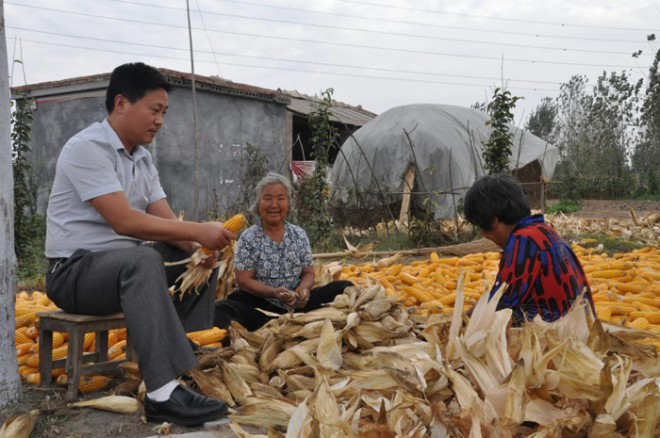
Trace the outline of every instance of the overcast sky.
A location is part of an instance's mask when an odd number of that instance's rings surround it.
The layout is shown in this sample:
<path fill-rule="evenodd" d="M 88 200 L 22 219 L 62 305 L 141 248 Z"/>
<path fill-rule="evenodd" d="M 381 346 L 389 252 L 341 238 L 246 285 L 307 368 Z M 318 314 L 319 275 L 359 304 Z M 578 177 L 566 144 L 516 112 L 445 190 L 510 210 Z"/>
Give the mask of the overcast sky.
<path fill-rule="evenodd" d="M 660 2 L 641 0 L 477 0 L 443 1 L 416 0 L 189 0 L 196 74 L 217 75 L 236 82 L 273 89 L 297 90 L 312 95 L 332 86 L 338 100 L 379 113 L 395 106 L 417 103 L 439 103 L 466 106 L 489 99 L 495 87 L 503 84 L 513 95 L 523 97 L 516 110 L 518 124 L 535 109 L 543 97 L 557 97 L 561 85 L 577 74 L 587 75 L 592 85 L 603 71 L 627 71 L 636 79 L 646 76 L 660 42 L 647 42 L 647 35 L 655 33 L 660 39 Z M 14 86 L 108 72 L 121 63 L 137 61 L 184 72 L 191 72 L 189 31 L 185 0 L 4 0 L 5 21 L 11 80 Z M 640 57 L 633 58 L 631 53 L 642 50 Z"/>

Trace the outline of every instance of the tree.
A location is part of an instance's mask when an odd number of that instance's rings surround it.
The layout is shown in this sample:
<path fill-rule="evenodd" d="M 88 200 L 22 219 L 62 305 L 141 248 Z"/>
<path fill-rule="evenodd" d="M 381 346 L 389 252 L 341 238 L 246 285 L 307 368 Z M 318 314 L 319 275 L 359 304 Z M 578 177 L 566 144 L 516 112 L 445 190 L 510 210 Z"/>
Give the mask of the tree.
<path fill-rule="evenodd" d="M 35 190 L 30 182 L 32 169 L 30 164 L 28 155 L 30 151 L 29 143 L 33 115 L 31 107 L 34 99 L 21 99 L 16 102 L 16 107 L 12 117 L 12 131 L 11 135 L 12 145 L 12 162 L 14 182 L 14 239 L 16 255 L 20 265 L 24 260 L 30 243 L 31 227 L 30 218 L 35 212 L 36 197 Z"/>
<path fill-rule="evenodd" d="M 15 301 L 14 286 L 16 267 L 16 259 L 14 250 L 13 221 L 13 174 L 11 162 L 10 117 L 7 54 L 4 19 L 4 3 L 0 0 L 0 102 L 5 102 L 5 105 L 0 105 L 0 168 L 0 408 L 19 401 L 22 396 L 18 366 L 15 351 L 14 331 L 15 327 Z"/>
<path fill-rule="evenodd" d="M 483 154 L 485 170 L 490 174 L 505 173 L 509 171 L 509 162 L 511 154 L 513 134 L 510 130 L 508 125 L 514 122 L 514 116 L 512 112 L 519 97 L 511 96 L 510 92 L 496 88 L 494 92 L 492 100 L 487 104 L 487 111 L 491 118 L 485 124 L 491 126 L 492 130 L 488 141 L 484 143 L 484 149 Z"/>
<path fill-rule="evenodd" d="M 309 114 L 308 120 L 312 135 L 310 139 L 312 150 L 312 155 L 315 161 L 314 171 L 312 176 L 303 180 L 300 185 L 298 198 L 302 201 L 299 210 L 301 221 L 308 234 L 311 244 L 314 245 L 327 239 L 332 229 L 332 218 L 328 205 L 328 182 L 327 175 L 329 164 L 329 152 L 332 147 L 336 147 L 336 143 L 339 136 L 337 130 L 330 122 L 333 88 L 328 88 L 322 95 L 320 100 L 316 102 L 314 111 Z"/>
<path fill-rule="evenodd" d="M 632 161 L 635 171 L 639 173 L 641 179 L 647 191 L 651 193 L 655 193 L 660 192 L 660 75 L 659 67 L 660 61 L 660 50 L 658 50 L 653 63 L 649 71 L 648 80 L 641 117 L 642 137 L 633 154 Z"/>
<path fill-rule="evenodd" d="M 584 128 L 587 123 L 587 118 L 591 110 L 593 98 L 585 92 L 588 80 L 585 76 L 575 75 L 566 83 L 561 85 L 560 94 L 557 100 L 557 108 L 556 145 L 560 152 L 559 174 L 563 176 L 573 175 L 588 158 L 589 154 L 585 152 L 588 148 L 589 139 Z"/>
<path fill-rule="evenodd" d="M 557 104 L 549 97 L 545 97 L 535 110 L 532 111 L 525 126 L 528 131 L 538 137 L 550 143 L 555 143 L 555 131 L 557 120 Z"/>
<path fill-rule="evenodd" d="M 636 83 L 632 83 L 624 70 L 620 75 L 612 71 L 609 75 L 604 72 L 598 79 L 593 91 L 593 104 L 587 119 L 587 127 L 591 144 L 590 162 L 595 166 L 594 175 L 618 179 L 628 176 L 630 156 L 637 133 L 639 104 L 639 93 L 642 83 L 641 79 Z"/>

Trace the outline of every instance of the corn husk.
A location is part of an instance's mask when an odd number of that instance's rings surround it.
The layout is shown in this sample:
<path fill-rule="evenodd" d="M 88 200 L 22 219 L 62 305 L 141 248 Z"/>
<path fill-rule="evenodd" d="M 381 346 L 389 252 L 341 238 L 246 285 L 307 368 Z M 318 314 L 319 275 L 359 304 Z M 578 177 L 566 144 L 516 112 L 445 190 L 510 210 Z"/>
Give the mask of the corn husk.
<path fill-rule="evenodd" d="M 627 347 L 631 333 L 613 334 L 603 325 L 585 317 L 584 307 L 574 306 L 565 320 L 577 326 L 573 333 L 566 324 L 528 322 L 520 328 L 508 329 L 511 311 L 496 311 L 497 294 L 493 300 L 478 300 L 472 318 L 465 319 L 461 311 L 425 318 L 387 297 L 381 285 L 373 284 L 365 288 L 349 288 L 329 306 L 306 314 L 284 314 L 248 336 L 238 327 L 231 345 L 215 355 L 232 366 L 246 366 L 246 371 L 236 373 L 252 390 L 236 407 L 235 423 L 275 429 L 290 436 L 426 436 L 436 433 L 440 436 L 465 437 L 558 436 L 560 430 L 567 436 L 625 436 L 630 431 L 654 432 L 660 380 L 660 363 L 644 349 Z M 459 289 L 456 303 L 465 298 Z M 212 369 L 218 361 L 204 365 Z M 264 400 L 279 404 L 270 406 Z"/>
<path fill-rule="evenodd" d="M 226 268 L 227 263 L 221 260 L 214 263 L 212 267 L 208 268 L 202 264 L 210 257 L 214 256 L 216 253 L 207 254 L 203 248 L 199 248 L 190 257 L 179 262 L 171 263 L 165 263 L 165 266 L 172 266 L 178 264 L 186 263 L 186 270 L 175 280 L 175 286 L 172 286 L 169 291 L 171 295 L 178 294 L 181 301 L 187 293 L 194 293 L 199 294 L 198 289 L 209 281 L 213 270 L 222 266 L 224 271 Z"/>
<path fill-rule="evenodd" d="M 28 438 L 30 435 L 35 425 L 37 416 L 39 415 L 39 410 L 32 410 L 30 412 L 16 416 L 9 417 L 0 429 L 0 438 Z"/>
<path fill-rule="evenodd" d="M 118 413 L 132 414 L 138 412 L 140 408 L 140 403 L 135 398 L 131 397 L 115 395 L 111 395 L 94 399 L 86 400 L 68 404 L 69 407 L 87 408 L 91 408 Z"/>

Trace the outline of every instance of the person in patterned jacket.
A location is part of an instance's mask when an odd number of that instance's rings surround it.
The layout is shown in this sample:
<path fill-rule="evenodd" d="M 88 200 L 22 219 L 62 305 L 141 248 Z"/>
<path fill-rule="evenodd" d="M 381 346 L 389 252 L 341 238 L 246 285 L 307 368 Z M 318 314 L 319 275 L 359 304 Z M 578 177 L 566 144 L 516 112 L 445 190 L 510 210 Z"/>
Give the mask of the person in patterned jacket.
<path fill-rule="evenodd" d="M 302 228 L 285 220 L 289 212 L 292 195 L 292 188 L 288 178 L 270 171 L 255 187 L 257 198 L 250 211 L 261 219 L 243 232 L 240 236 L 235 249 L 234 266 L 238 289 L 232 292 L 227 299 L 215 302 L 214 325 L 221 328 L 227 328 L 232 321 L 236 321 L 252 332 L 273 318 L 264 314 L 260 309 L 279 314 L 283 314 L 289 311 L 306 312 L 319 308 L 324 304 L 332 301 L 336 295 L 343 293 L 345 288 L 354 285 L 348 281 L 334 281 L 314 289 L 315 274 L 310 243 L 306 233 Z"/>
<path fill-rule="evenodd" d="M 546 224 L 542 214 L 532 215 L 525 193 L 518 183 L 510 175 L 483 176 L 475 182 L 466 195 L 464 202 L 464 212 L 468 221 L 481 229 L 484 236 L 503 249 L 498 274 L 489 295 L 491 299 L 502 283 L 506 283 L 507 287 L 498 304 L 497 309 L 512 308 L 512 326 L 518 326 L 526 320 L 531 320 L 537 315 L 547 322 L 555 321 L 565 315 L 579 294 L 583 293 L 593 312 L 595 312 L 589 284 L 579 261 L 569 246 L 550 225 Z"/>

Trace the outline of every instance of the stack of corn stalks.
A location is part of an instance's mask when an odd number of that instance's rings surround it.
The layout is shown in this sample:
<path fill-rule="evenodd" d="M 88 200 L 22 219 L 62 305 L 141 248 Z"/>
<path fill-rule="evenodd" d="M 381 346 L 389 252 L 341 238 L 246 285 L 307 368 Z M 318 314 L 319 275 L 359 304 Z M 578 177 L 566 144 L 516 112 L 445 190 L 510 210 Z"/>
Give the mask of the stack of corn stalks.
<path fill-rule="evenodd" d="M 630 212 L 631 220 L 615 219 L 588 219 L 573 215 L 560 214 L 546 214 L 545 219 L 562 235 L 578 235 L 588 233 L 605 233 L 645 245 L 658 245 L 660 241 L 660 213 L 656 212 L 640 217 L 632 209 Z M 389 222 L 382 222 L 367 230 L 347 227 L 343 230 L 345 234 L 353 236 L 369 235 L 375 232 L 379 237 L 397 231 L 407 231 L 407 227 L 397 221 Z M 463 235 L 471 232 L 472 226 L 461 215 L 454 220 L 443 220 L 437 222 L 438 232 L 447 236 L 454 236 Z M 538 210 L 533 213 L 540 213 Z"/>
<path fill-rule="evenodd" d="M 560 235 L 573 235 L 605 233 L 647 246 L 657 246 L 660 242 L 660 213 L 650 213 L 640 219 L 631 209 L 631 220 L 615 219 L 587 219 L 561 213 L 554 215 L 546 215 L 546 221 L 551 224 L 558 231 Z"/>
<path fill-rule="evenodd" d="M 220 280 L 225 279 L 224 284 L 228 283 L 227 279 L 233 276 L 233 245 L 228 245 L 222 252 L 222 256 L 213 266 L 208 267 L 203 264 L 208 258 L 215 255 L 215 251 L 208 248 L 202 247 L 195 251 L 189 258 L 176 262 L 168 262 L 164 264 L 167 266 L 186 264 L 186 271 L 177 278 L 175 285 L 170 288 L 170 295 L 179 294 L 180 300 L 184 297 L 186 293 L 197 292 L 199 287 L 208 282 L 213 270 L 218 268 L 221 273 Z M 236 214 L 222 224 L 224 228 L 234 233 L 238 233 L 245 225 L 245 218 L 243 214 Z M 231 270 L 227 269 L 231 262 Z"/>
<path fill-rule="evenodd" d="M 488 302 L 485 297 L 478 301 L 472 318 L 466 322 L 462 312 L 463 293 L 460 279 L 456 297 L 456 311 L 451 315 L 423 317 L 405 308 L 377 284 L 364 289 L 349 288 L 326 308 L 304 314 L 287 314 L 250 334 L 237 324 L 230 328 L 231 346 L 201 357 L 201 368 L 190 374 L 203 393 L 226 401 L 233 409 L 231 426 L 239 436 L 250 437 L 240 425 L 249 425 L 269 429 L 269 436 L 305 437 L 384 436 L 437 437 L 525 436 L 548 437 L 571 436 L 658 436 L 658 416 L 660 412 L 660 362 L 648 348 L 634 346 L 620 336 L 637 336 L 635 329 L 616 336 L 603 329 L 602 323 L 590 321 L 581 302 L 564 319 L 552 324 L 532 322 L 521 328 L 507 330 L 511 311 L 494 312 L 498 297 Z"/>

